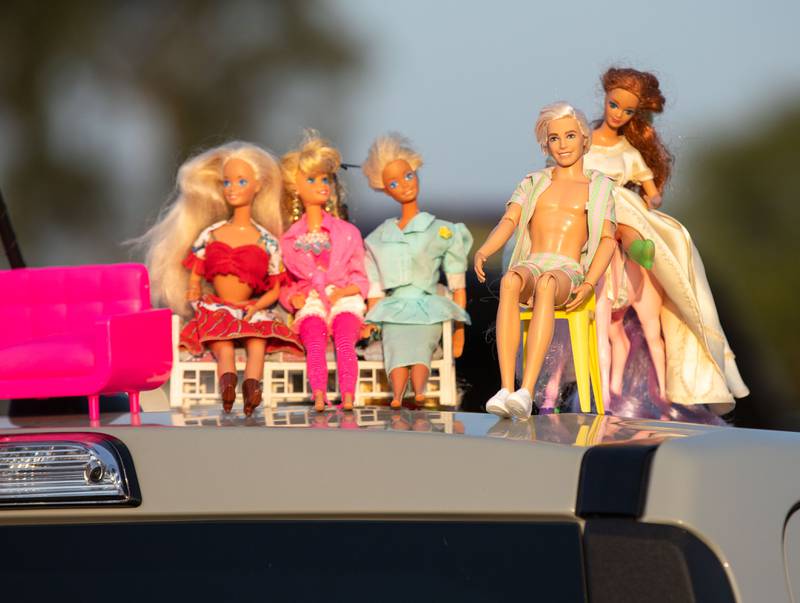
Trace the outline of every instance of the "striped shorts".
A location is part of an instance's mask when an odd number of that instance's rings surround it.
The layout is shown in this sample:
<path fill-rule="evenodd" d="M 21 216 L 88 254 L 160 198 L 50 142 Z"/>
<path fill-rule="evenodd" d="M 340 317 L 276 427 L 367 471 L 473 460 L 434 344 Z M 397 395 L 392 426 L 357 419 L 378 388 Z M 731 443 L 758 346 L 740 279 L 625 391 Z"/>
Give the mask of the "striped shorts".
<path fill-rule="evenodd" d="M 533 287 L 540 276 L 546 272 L 558 270 L 566 274 L 570 282 L 570 291 L 567 300 L 573 298 L 575 289 L 584 282 L 584 276 L 583 269 L 579 262 L 570 257 L 553 253 L 533 253 L 509 269 L 519 273 L 523 280 L 523 287 L 521 293 L 521 299 L 526 301 L 527 306 L 532 301 Z"/>

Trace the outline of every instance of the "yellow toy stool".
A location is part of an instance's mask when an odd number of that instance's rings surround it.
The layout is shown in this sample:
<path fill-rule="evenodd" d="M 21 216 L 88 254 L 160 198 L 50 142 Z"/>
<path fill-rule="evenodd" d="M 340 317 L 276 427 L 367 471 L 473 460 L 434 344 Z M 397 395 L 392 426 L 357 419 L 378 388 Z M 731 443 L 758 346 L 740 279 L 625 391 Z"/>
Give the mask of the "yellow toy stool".
<path fill-rule="evenodd" d="M 604 407 L 602 393 L 595 313 L 595 297 L 593 293 L 583 304 L 573 311 L 555 310 L 555 319 L 567 319 L 568 324 L 581 412 L 591 413 L 590 385 L 595 400 L 596 414 L 604 414 Z M 520 315 L 523 331 L 523 367 L 525 362 L 528 326 L 532 317 L 532 310 L 523 310 Z"/>

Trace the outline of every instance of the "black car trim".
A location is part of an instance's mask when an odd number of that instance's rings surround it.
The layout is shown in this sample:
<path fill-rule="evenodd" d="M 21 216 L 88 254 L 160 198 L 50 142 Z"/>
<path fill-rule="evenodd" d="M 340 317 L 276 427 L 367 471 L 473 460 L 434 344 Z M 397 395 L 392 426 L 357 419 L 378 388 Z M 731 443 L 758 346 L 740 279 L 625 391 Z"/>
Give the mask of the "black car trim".
<path fill-rule="evenodd" d="M 704 543 L 689 531 L 675 526 L 644 523 L 627 518 L 595 518 L 586 521 L 584 528 L 584 560 L 589 597 L 591 603 L 638 603 L 644 601 L 655 603 L 678 601 L 699 601 L 705 603 L 735 603 L 733 591 L 725 570 L 715 553 Z"/>
<path fill-rule="evenodd" d="M 639 444 L 635 442 L 601 445 L 588 448 L 583 457 L 580 471 L 576 505 L 576 515 L 583 518 L 598 516 L 609 516 L 638 518 L 643 514 L 647 496 L 651 462 L 654 454 L 661 441 L 655 443 L 650 439 L 645 443 Z"/>

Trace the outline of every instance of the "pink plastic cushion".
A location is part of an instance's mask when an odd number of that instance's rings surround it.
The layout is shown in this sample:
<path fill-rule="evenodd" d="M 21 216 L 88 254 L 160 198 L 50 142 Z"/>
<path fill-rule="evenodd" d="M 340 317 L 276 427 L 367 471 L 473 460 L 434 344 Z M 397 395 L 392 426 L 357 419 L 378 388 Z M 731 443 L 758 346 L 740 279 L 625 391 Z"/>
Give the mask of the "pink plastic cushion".
<path fill-rule="evenodd" d="M 90 375 L 94 372 L 95 363 L 94 343 L 89 335 L 62 335 L 61 336 L 45 338 L 40 341 L 23 343 L 0 348 L 0 380 L 48 379 L 56 377 L 74 377 Z"/>
<path fill-rule="evenodd" d="M 3 343 L 20 343 L 59 333 L 64 333 L 91 327 L 99 319 L 114 315 L 137 312 L 150 308 L 149 280 L 145 266 L 138 264 L 115 264 L 0 271 L 0 290 L 10 293 L 0 296 L 0 321 L 4 326 Z"/>

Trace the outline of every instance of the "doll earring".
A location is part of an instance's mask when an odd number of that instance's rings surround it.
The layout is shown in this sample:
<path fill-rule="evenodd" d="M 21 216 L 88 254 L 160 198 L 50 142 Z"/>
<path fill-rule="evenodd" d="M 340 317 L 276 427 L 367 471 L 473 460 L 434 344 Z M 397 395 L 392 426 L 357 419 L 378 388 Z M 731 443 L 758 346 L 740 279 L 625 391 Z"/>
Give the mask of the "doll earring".
<path fill-rule="evenodd" d="M 300 218 L 302 214 L 302 205 L 297 195 L 295 193 L 292 198 L 292 202 L 291 217 L 292 222 L 297 222 Z"/>
<path fill-rule="evenodd" d="M 334 215 L 335 206 L 334 203 L 333 198 L 329 198 L 326 202 L 325 207 L 325 211 L 330 214 Z"/>

